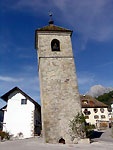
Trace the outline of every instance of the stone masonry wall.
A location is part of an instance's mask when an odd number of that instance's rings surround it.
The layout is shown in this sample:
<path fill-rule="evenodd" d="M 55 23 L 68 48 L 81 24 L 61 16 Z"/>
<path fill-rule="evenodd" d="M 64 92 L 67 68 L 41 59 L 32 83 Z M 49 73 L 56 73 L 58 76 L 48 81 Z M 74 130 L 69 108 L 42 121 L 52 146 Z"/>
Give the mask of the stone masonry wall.
<path fill-rule="evenodd" d="M 44 139 L 45 137 L 45 142 L 54 143 L 58 143 L 60 138 L 64 139 L 66 143 L 72 143 L 71 138 L 69 134 L 69 122 L 77 113 L 81 111 L 80 101 L 77 82 L 77 78 L 76 76 L 74 60 L 72 50 L 70 35 L 60 34 L 56 35 L 52 34 L 48 35 L 44 34 L 45 35 L 38 35 L 38 51 L 39 73 L 40 84 L 41 100 L 42 124 Z M 52 52 L 51 49 L 51 40 L 56 38 L 60 41 L 60 45 L 61 51 L 59 52 Z"/>

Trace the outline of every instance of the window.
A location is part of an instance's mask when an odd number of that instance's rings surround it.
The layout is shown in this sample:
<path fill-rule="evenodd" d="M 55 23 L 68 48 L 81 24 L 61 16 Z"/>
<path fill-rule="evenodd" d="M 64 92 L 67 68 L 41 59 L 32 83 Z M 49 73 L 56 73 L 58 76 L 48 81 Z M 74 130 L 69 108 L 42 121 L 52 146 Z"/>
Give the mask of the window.
<path fill-rule="evenodd" d="M 104 108 L 100 108 L 101 113 L 104 113 Z"/>
<path fill-rule="evenodd" d="M 96 115 L 95 114 L 94 119 L 98 119 L 99 117 L 100 116 Z"/>
<path fill-rule="evenodd" d="M 53 39 L 51 43 L 51 47 L 52 51 L 60 51 L 60 44 L 59 40 L 55 39 Z"/>
<path fill-rule="evenodd" d="M 101 115 L 101 118 L 104 119 L 105 117 L 105 115 Z"/>
<path fill-rule="evenodd" d="M 84 111 L 83 111 L 85 115 L 88 113 L 88 109 L 84 109 Z"/>
<path fill-rule="evenodd" d="M 27 104 L 27 99 L 21 99 L 21 104 Z"/>
<path fill-rule="evenodd" d="M 94 112 L 97 113 L 98 111 L 98 109 L 96 108 L 94 108 Z"/>
<path fill-rule="evenodd" d="M 88 104 L 88 101 L 87 100 L 83 100 L 81 101 L 85 104 Z"/>
<path fill-rule="evenodd" d="M 93 105 L 95 103 L 92 101 L 90 101 L 90 105 Z"/>
<path fill-rule="evenodd" d="M 85 115 L 90 115 L 91 113 L 91 112 L 87 110 L 89 109 L 85 109 L 84 112 Z"/>
<path fill-rule="evenodd" d="M 89 119 L 89 116 L 85 116 L 85 119 Z"/>

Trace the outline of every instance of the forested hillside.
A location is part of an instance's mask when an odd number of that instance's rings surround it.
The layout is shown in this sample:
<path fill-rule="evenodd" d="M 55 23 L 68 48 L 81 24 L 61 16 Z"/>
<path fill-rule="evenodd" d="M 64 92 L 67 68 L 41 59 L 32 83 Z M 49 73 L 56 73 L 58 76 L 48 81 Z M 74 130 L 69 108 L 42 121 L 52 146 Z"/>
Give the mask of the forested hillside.
<path fill-rule="evenodd" d="M 111 104 L 112 102 L 113 104 L 113 91 L 112 91 L 108 93 L 104 93 L 103 95 L 97 97 L 96 99 L 110 106 Z"/>

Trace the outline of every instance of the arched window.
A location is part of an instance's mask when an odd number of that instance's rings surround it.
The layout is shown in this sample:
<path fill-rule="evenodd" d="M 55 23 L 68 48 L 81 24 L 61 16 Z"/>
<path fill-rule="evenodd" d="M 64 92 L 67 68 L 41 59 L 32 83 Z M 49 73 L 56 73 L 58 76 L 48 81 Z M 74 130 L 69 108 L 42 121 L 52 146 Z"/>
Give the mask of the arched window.
<path fill-rule="evenodd" d="M 55 39 L 53 39 L 51 43 L 51 47 L 52 51 L 60 51 L 60 44 L 59 40 Z"/>

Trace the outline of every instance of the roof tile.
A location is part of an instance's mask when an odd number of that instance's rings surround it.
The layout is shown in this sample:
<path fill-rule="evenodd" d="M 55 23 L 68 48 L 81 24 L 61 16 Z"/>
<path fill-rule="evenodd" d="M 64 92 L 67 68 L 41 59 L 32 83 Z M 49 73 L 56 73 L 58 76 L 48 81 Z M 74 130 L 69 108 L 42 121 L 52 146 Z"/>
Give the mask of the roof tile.
<path fill-rule="evenodd" d="M 35 31 L 54 31 L 67 32 L 71 32 L 72 34 L 72 30 L 71 30 L 64 28 L 51 24 L 49 25 L 38 29 Z"/>
<path fill-rule="evenodd" d="M 81 105 L 82 103 L 82 108 L 99 108 L 106 107 L 106 108 L 109 106 L 103 103 L 88 95 L 83 96 L 85 95 L 80 95 Z M 86 102 L 85 103 L 85 101 L 86 101 Z"/>

